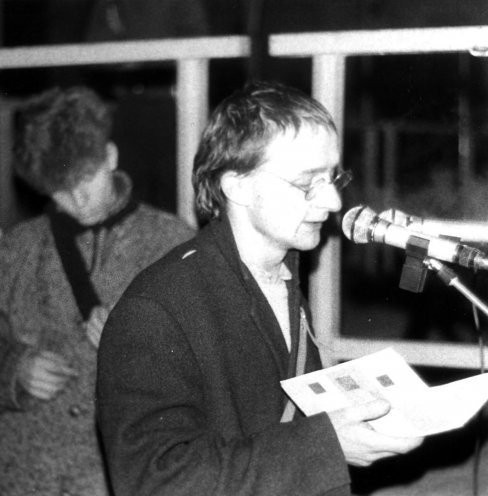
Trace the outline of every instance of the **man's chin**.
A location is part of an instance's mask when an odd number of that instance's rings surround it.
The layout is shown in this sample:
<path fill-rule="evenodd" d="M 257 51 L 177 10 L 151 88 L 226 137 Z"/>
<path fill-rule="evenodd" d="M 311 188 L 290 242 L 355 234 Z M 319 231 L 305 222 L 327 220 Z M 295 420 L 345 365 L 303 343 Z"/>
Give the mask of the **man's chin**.
<path fill-rule="evenodd" d="M 295 248 L 301 251 L 307 251 L 315 249 L 319 245 L 320 241 L 320 230 L 315 233 L 309 233 L 299 238 L 296 244 Z"/>

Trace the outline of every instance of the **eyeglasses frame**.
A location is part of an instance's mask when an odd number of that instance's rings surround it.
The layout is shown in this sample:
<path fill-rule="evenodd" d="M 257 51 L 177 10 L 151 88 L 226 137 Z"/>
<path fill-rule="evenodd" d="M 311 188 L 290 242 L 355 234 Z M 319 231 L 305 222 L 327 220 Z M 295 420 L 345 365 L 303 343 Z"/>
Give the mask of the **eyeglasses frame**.
<path fill-rule="evenodd" d="M 351 170 L 347 169 L 338 171 L 337 175 L 331 180 L 327 181 L 327 179 L 323 177 L 315 181 L 307 188 L 298 185 L 273 172 L 267 170 L 263 170 L 259 172 L 267 173 L 283 181 L 292 187 L 297 189 L 304 193 L 306 201 L 312 201 L 315 197 L 319 187 L 320 187 L 324 184 L 333 185 L 337 191 L 342 191 L 353 179 L 353 174 Z"/>

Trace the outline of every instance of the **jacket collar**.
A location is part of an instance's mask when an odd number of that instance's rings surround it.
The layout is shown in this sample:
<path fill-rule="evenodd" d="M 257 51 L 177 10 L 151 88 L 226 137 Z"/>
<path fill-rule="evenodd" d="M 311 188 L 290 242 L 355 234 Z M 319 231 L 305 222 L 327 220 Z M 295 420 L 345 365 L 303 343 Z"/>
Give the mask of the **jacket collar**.
<path fill-rule="evenodd" d="M 242 286 L 249 296 L 249 313 L 263 339 L 268 345 L 283 378 L 287 377 L 289 365 L 290 356 L 279 325 L 270 306 L 248 268 L 241 260 L 228 217 L 224 216 L 220 219 L 213 219 L 206 228 L 207 235 L 211 236 L 228 265 L 241 282 Z M 298 285 L 298 270 L 299 254 L 295 251 L 291 251 L 286 255 L 285 262 L 293 277 L 289 284 Z"/>
<path fill-rule="evenodd" d="M 223 255 L 236 274 L 247 284 L 251 275 L 245 264 L 241 261 L 240 256 L 229 219 L 227 215 L 223 214 L 221 218 L 211 220 L 208 227 L 211 232 Z M 299 252 L 296 250 L 290 250 L 286 256 L 284 262 L 286 266 L 292 275 L 293 284 L 299 284 Z"/>

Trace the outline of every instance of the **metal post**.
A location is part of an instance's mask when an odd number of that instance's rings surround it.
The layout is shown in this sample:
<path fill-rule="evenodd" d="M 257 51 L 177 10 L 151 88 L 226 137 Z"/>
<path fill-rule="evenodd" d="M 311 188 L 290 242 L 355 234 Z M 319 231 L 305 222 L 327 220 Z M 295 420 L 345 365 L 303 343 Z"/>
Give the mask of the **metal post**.
<path fill-rule="evenodd" d="M 334 340 L 340 333 L 341 283 L 340 271 L 341 265 L 341 241 L 339 236 L 331 236 L 326 244 L 315 255 L 317 259 L 316 269 L 310 276 L 309 299 L 314 320 L 314 326 L 317 337 L 322 344 L 320 351 L 321 360 L 324 367 L 332 365 L 334 354 Z M 338 130 L 339 140 L 339 145 L 342 149 L 343 136 L 345 60 L 343 56 L 314 56 L 313 60 L 312 87 L 313 96 L 327 107 L 335 122 Z"/>
<path fill-rule="evenodd" d="M 208 115 L 208 78 L 209 66 L 208 59 L 200 59 L 196 60 L 180 60 L 177 64 L 177 90 L 176 94 L 177 116 L 177 214 L 191 225 L 196 226 L 197 222 L 194 207 L 194 195 L 191 182 L 194 155 L 197 149 L 200 136 Z"/>

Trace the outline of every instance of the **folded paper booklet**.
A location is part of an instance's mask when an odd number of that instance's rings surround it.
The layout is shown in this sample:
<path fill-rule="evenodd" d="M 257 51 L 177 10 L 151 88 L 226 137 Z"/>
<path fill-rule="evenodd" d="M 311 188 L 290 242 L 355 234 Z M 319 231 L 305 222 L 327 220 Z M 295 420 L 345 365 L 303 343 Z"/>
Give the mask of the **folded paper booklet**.
<path fill-rule="evenodd" d="M 450 430 L 463 426 L 488 400 L 488 374 L 482 374 L 449 383 L 441 386 L 429 387 L 394 349 L 388 348 L 381 351 L 325 369 L 282 381 L 282 388 L 304 414 L 308 416 L 323 412 L 331 412 L 349 406 L 364 403 L 381 397 L 391 403 L 391 411 L 383 417 L 369 422 L 373 428 L 379 432 L 393 436 L 408 437 L 425 436 Z"/>

